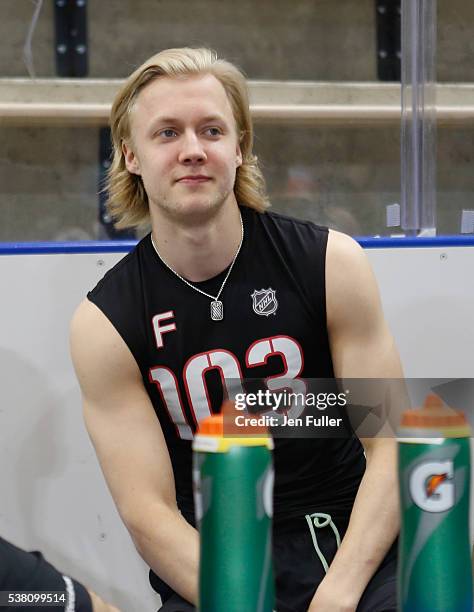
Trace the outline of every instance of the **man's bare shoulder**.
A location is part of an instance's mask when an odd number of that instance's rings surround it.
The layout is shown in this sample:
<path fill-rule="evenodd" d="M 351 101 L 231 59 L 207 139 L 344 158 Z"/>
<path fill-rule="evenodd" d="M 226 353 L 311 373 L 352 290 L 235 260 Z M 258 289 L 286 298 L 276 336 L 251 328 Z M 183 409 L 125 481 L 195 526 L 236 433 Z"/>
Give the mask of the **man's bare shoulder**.
<path fill-rule="evenodd" d="M 70 344 L 73 363 L 84 394 L 98 387 L 105 389 L 109 388 L 108 381 L 116 385 L 119 380 L 125 382 L 125 378 L 132 378 L 136 381 L 140 381 L 140 373 L 135 360 L 126 344 L 111 322 L 99 308 L 86 298 L 79 304 L 72 318 L 70 329 Z"/>
<path fill-rule="evenodd" d="M 355 265 L 363 259 L 366 259 L 363 249 L 357 241 L 350 236 L 341 232 L 331 229 L 330 228 L 328 236 L 327 256 L 339 263 L 343 263 L 351 265 Z"/>
<path fill-rule="evenodd" d="M 361 322 L 367 319 L 368 315 L 380 317 L 381 313 L 381 307 L 377 283 L 368 259 L 363 249 L 356 240 L 345 234 L 330 229 L 328 240 L 326 260 L 326 281 L 328 324 Z"/>
<path fill-rule="evenodd" d="M 97 306 L 86 297 L 77 307 L 73 315 L 71 323 L 71 330 L 75 329 L 78 325 L 84 332 L 88 327 L 90 325 L 100 325 L 104 323 L 105 316 Z"/>
<path fill-rule="evenodd" d="M 74 312 L 71 322 L 71 326 L 72 330 L 76 326 L 80 326 L 84 330 L 91 326 L 97 325 L 104 326 L 108 323 L 110 324 L 109 320 L 99 307 L 92 301 L 86 297 L 79 304 Z"/>
<path fill-rule="evenodd" d="M 79 305 L 76 309 L 73 315 L 70 326 L 71 340 L 72 344 L 87 345 L 97 348 L 102 344 L 104 349 L 109 347 L 110 342 L 117 344 L 120 337 L 117 331 L 111 322 L 98 306 L 86 298 Z"/>

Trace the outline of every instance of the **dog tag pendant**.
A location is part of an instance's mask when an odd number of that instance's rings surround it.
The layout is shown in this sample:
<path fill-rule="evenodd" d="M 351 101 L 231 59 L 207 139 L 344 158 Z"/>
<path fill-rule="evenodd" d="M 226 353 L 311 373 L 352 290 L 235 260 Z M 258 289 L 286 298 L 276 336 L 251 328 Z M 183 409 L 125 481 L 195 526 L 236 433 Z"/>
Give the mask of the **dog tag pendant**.
<path fill-rule="evenodd" d="M 212 301 L 210 306 L 211 312 L 211 319 L 214 321 L 218 321 L 223 320 L 223 305 L 222 301 L 218 300 L 214 300 L 216 301 Z"/>

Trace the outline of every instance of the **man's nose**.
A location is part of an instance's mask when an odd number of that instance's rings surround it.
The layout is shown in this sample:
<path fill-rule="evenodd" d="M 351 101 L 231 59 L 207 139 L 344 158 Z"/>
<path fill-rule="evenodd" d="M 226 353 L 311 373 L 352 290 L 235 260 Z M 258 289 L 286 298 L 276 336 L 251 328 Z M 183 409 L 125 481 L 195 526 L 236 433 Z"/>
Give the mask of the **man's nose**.
<path fill-rule="evenodd" d="M 182 163 L 203 163 L 207 158 L 204 148 L 196 133 L 192 132 L 187 132 L 183 135 L 182 146 L 179 156 L 179 161 Z"/>

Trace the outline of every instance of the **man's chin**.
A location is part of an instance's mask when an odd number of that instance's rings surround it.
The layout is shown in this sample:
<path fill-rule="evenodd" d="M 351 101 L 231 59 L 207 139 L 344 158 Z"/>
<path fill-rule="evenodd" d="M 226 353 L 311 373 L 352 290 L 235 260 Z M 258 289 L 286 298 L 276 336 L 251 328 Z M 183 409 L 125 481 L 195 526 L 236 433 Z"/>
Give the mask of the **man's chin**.
<path fill-rule="evenodd" d="M 183 225 L 197 225 L 214 218 L 223 207 L 227 199 L 220 198 L 210 199 L 192 198 L 180 201 L 173 204 L 168 202 L 165 206 L 161 205 L 159 207 L 170 219 Z"/>

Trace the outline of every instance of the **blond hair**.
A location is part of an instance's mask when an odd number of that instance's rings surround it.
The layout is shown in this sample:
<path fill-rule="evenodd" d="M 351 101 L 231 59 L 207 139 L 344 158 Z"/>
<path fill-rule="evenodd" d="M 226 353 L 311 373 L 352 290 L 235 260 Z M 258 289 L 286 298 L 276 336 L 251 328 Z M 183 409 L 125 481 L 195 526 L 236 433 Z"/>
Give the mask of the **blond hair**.
<path fill-rule="evenodd" d="M 161 77 L 172 77 L 211 74 L 221 83 L 225 90 L 233 112 L 242 155 L 242 165 L 237 168 L 234 190 L 237 201 L 241 204 L 262 212 L 269 206 L 264 179 L 258 164 L 257 158 L 253 153 L 253 128 L 250 114 L 246 81 L 241 71 L 231 63 L 218 58 L 214 51 L 203 48 L 179 48 L 165 50 L 153 56 L 132 73 L 116 96 L 112 107 L 110 119 L 113 150 L 113 159 L 108 172 L 106 187 L 108 194 L 107 207 L 118 229 L 143 226 L 149 219 L 148 197 L 140 176 L 130 173 L 126 168 L 122 144 L 130 138 L 130 111 L 141 90 L 151 82 Z"/>

